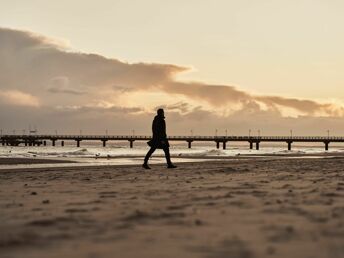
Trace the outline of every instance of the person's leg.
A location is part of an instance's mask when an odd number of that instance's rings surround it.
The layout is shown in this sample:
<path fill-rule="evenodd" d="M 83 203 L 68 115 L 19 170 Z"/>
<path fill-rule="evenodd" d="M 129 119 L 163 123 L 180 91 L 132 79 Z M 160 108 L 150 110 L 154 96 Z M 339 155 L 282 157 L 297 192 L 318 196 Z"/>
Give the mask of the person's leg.
<path fill-rule="evenodd" d="M 144 159 L 144 164 L 148 164 L 148 161 L 150 157 L 154 152 L 156 149 L 155 147 L 151 147 L 149 151 L 147 153 Z"/>
<path fill-rule="evenodd" d="M 172 161 L 171 163 L 169 148 L 167 147 L 165 148 L 163 148 L 163 150 L 165 154 L 166 160 L 168 165 L 172 165 Z"/>

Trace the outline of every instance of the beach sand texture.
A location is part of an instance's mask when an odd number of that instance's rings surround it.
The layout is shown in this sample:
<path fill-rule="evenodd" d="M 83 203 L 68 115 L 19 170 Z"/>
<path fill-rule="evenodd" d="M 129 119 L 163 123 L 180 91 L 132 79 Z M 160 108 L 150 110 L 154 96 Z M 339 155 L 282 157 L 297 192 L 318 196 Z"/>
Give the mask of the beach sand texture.
<path fill-rule="evenodd" d="M 118 166 L 0 170 L 0 257 L 33 258 L 68 257 L 79 258 L 122 257 L 200 257 L 219 258 L 226 257 L 239 258 L 264 257 L 307 258 L 344 257 L 344 158 L 337 157 L 322 159 L 294 159 L 272 158 L 201 162 L 180 164 L 177 169 L 167 170 L 163 165 L 154 165 L 152 170 L 145 171 L 136 166 Z"/>

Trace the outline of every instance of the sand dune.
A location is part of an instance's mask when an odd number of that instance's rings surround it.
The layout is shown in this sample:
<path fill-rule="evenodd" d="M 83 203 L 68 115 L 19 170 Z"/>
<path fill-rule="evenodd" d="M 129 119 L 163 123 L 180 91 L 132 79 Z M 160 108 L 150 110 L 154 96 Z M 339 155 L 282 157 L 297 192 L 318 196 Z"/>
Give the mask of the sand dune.
<path fill-rule="evenodd" d="M 231 257 L 235 258 L 274 257 L 296 258 L 301 257 L 344 257 L 344 158 L 320 159 L 289 159 L 271 158 L 190 163 L 181 164 L 176 170 L 167 170 L 163 165 L 155 165 L 152 170 L 146 171 L 134 166 L 118 166 L 30 169 L 0 171 L 0 253 L 2 258 L 19 257 L 45 258 L 50 257 L 122 257 L 207 257 L 214 258 Z"/>

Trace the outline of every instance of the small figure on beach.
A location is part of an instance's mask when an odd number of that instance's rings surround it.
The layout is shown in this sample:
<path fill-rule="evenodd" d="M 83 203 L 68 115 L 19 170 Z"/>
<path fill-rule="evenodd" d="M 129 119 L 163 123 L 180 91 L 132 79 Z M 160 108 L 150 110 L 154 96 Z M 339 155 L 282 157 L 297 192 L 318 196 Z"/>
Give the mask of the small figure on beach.
<path fill-rule="evenodd" d="M 170 157 L 169 146 L 169 144 L 166 133 L 166 125 L 165 121 L 164 110 L 162 109 L 158 109 L 157 114 L 154 119 L 152 125 L 152 129 L 153 135 L 152 140 L 146 143 L 150 146 L 150 150 L 147 153 L 144 160 L 144 164 L 141 166 L 146 169 L 151 169 L 148 165 L 148 161 L 150 157 L 154 152 L 157 149 L 163 149 L 166 158 L 167 164 L 167 168 L 176 168 L 176 166 L 172 164 Z"/>

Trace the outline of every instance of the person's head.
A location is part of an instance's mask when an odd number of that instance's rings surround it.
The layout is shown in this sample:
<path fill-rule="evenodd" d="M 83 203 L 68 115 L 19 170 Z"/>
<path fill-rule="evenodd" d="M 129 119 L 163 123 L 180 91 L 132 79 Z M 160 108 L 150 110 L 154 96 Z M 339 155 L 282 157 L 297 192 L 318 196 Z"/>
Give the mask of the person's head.
<path fill-rule="evenodd" d="M 164 110 L 161 108 L 157 110 L 157 115 L 160 117 L 164 117 Z"/>

